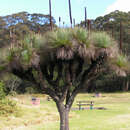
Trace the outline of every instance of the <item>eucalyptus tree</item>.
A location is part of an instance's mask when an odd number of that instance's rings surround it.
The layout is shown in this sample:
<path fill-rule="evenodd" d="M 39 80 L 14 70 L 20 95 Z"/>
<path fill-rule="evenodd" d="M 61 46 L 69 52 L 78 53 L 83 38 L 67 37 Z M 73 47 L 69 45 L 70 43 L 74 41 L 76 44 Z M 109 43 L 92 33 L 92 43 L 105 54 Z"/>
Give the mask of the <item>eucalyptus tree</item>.
<path fill-rule="evenodd" d="M 130 13 L 120 11 L 116 10 L 116 11 L 110 13 L 104 16 L 98 17 L 96 18 L 94 22 L 96 29 L 105 30 L 111 32 L 115 39 L 118 40 L 120 39 L 120 35 L 119 33 L 121 28 L 122 28 L 122 39 L 124 44 L 127 43 L 129 43 L 130 41 L 129 35 L 130 31 Z M 122 27 L 120 27 L 120 22 L 122 23 L 121 25 Z"/>
<path fill-rule="evenodd" d="M 81 92 L 85 88 L 87 89 L 88 85 L 101 73 L 99 72 L 105 71 L 104 64 L 107 64 L 111 69 L 116 70 L 116 73 L 125 76 L 126 74 L 125 70 L 127 70 L 127 60 L 119 60 L 120 55 L 118 51 L 118 48 L 115 42 L 105 33 L 98 32 L 91 33 L 88 38 L 88 33 L 86 30 L 79 28 L 75 28 L 73 29 L 60 29 L 52 31 L 47 33 L 43 36 L 34 34 L 26 37 L 21 41 L 19 41 L 18 46 L 13 46 L 11 49 L 10 47 L 8 52 L 5 56 L 8 62 L 7 61 L 4 65 L 4 61 L 2 62 L 5 67 L 11 72 L 21 78 L 31 82 L 42 89 L 43 93 L 47 94 L 53 99 L 56 104 L 60 117 L 60 130 L 69 130 L 69 120 L 68 116 L 72 105 L 77 94 Z"/>
<path fill-rule="evenodd" d="M 116 10 L 116 11 L 110 13 L 106 15 L 98 17 L 94 20 L 91 20 L 91 23 L 92 29 L 97 30 L 103 30 L 107 31 L 117 40 L 119 40 L 120 34 L 119 35 L 120 29 L 120 20 L 122 23 L 122 31 L 123 35 L 122 39 L 124 44 L 128 43 L 127 44 L 130 42 L 130 36 L 129 38 L 130 30 L 130 13 L 128 12 L 124 12 Z M 84 21 L 81 21 L 80 26 L 83 27 L 84 27 L 85 23 L 85 19 Z M 129 48 L 128 46 L 126 49 Z"/>
<path fill-rule="evenodd" d="M 0 30 L 1 28 L 0 35 L 0 47 L 4 47 L 2 46 L 6 45 L 10 43 L 10 35 L 11 33 L 15 35 L 15 40 L 18 40 L 23 39 L 23 38 L 25 35 L 33 32 L 38 33 L 42 33 L 42 34 L 51 29 L 50 28 L 49 22 L 50 16 L 48 15 L 41 14 L 35 13 L 31 14 L 27 12 L 18 12 L 20 13 L 16 13 L 11 15 L 4 16 L 0 16 Z M 54 27 L 56 27 L 55 23 L 55 19 L 51 16 L 51 20 Z"/>

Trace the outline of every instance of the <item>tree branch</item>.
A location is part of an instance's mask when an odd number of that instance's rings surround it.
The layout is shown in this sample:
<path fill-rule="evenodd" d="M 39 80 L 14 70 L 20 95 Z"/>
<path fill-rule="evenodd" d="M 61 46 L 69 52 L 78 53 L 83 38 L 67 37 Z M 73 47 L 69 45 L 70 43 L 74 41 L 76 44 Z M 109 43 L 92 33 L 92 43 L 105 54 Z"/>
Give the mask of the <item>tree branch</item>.
<path fill-rule="evenodd" d="M 21 68 L 17 69 L 16 68 L 12 68 L 12 70 L 11 70 L 13 74 L 17 76 L 23 80 L 26 80 L 35 84 L 37 84 L 37 83 L 34 77 L 32 72 L 33 68 L 29 68 L 29 69 L 25 71 Z"/>
<path fill-rule="evenodd" d="M 41 85 L 43 88 L 43 89 L 47 95 L 48 94 L 51 98 L 52 97 L 54 101 L 59 101 L 59 98 L 53 89 L 48 87 L 45 82 L 45 80 L 43 74 L 41 70 L 40 66 L 39 64 L 38 70 L 37 68 L 38 72 L 39 78 Z"/>
<path fill-rule="evenodd" d="M 94 61 L 92 61 L 91 66 L 87 69 L 86 69 L 82 75 L 81 84 L 80 84 L 83 88 L 83 85 L 87 78 L 89 81 L 89 79 L 93 79 L 93 75 L 94 77 L 97 73 L 97 69 L 101 69 L 98 67 L 101 66 L 103 63 L 104 65 L 104 63 L 107 58 L 107 56 L 105 52 L 101 53 L 99 57 Z"/>
<path fill-rule="evenodd" d="M 92 61 L 92 63 L 89 68 L 85 70 L 81 76 L 82 77 L 79 85 L 76 86 L 71 95 L 66 103 L 66 106 L 70 108 L 72 106 L 75 96 L 80 92 L 81 92 L 84 87 L 85 81 L 87 81 L 87 84 L 92 80 L 97 77 L 97 73 L 96 72 L 97 66 L 102 65 L 105 61 L 107 59 L 106 56 L 107 56 L 105 52 L 103 53 L 94 61 Z"/>
<path fill-rule="evenodd" d="M 84 60 L 83 59 L 79 57 L 78 59 L 77 59 L 79 64 L 78 65 L 76 72 L 76 76 L 77 78 L 82 71 L 83 69 Z"/>
<path fill-rule="evenodd" d="M 61 101 L 63 102 L 67 95 L 69 88 L 72 84 L 71 83 L 70 75 L 69 66 L 69 62 L 66 66 L 65 71 L 66 72 L 65 77 L 65 85 L 62 90 L 62 94 Z"/>

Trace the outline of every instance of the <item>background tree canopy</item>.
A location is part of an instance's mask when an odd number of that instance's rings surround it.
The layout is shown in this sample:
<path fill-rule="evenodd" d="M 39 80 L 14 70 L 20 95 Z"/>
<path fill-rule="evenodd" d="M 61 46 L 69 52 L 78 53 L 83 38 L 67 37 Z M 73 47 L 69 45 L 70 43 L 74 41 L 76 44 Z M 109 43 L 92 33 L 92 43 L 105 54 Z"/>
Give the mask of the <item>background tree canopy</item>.
<path fill-rule="evenodd" d="M 110 13 L 104 16 L 97 17 L 95 20 L 91 20 L 91 29 L 95 31 L 104 31 L 108 33 L 111 37 L 118 42 L 118 46 L 119 46 L 120 40 L 120 23 L 121 21 L 122 37 L 122 46 L 123 52 L 126 56 L 127 54 L 127 59 L 130 60 L 130 12 L 126 13 L 127 12 L 122 12 L 117 10 L 115 11 Z M 130 83 L 129 85 L 130 80 L 129 76 L 126 78 L 118 77 L 112 72 L 108 70 L 107 73 L 100 75 L 98 79 L 97 78 L 97 83 L 95 80 L 91 86 L 89 91 L 91 92 L 94 91 L 109 91 L 107 92 L 114 91 L 119 91 L 126 90 L 127 92 L 128 88 L 130 91 Z M 83 20 L 79 25 L 83 27 L 84 27 L 85 23 Z M 121 59 L 122 59 L 122 57 L 118 58 Z"/>
<path fill-rule="evenodd" d="M 19 12 L 21 13 L 11 14 L 13 15 L 1 16 L 0 19 L 0 47 L 2 47 L 10 43 L 11 41 L 16 42 L 14 41 L 13 40 L 14 37 L 14 40 L 18 40 L 22 39 L 25 35 L 30 33 L 33 32 L 38 33 L 42 33 L 40 34 L 44 33 L 50 29 L 49 24 L 50 17 L 49 15 L 39 14 L 33 13 L 35 14 L 30 14 L 26 12 Z M 55 20 L 52 16 L 52 21 L 53 25 L 55 24 Z"/>
<path fill-rule="evenodd" d="M 112 36 L 113 34 L 113 38 L 117 41 L 120 42 L 120 27 L 122 31 L 122 47 L 123 51 L 129 60 L 130 60 L 130 12 L 126 13 L 127 12 L 122 12 L 117 10 L 113 12 L 112 12 L 109 14 L 102 17 L 99 17 L 95 19 L 94 23 L 96 30 L 103 30 L 107 32 Z M 107 74 L 109 75 L 109 78 L 106 79 L 102 78 L 102 83 L 104 82 L 107 87 L 103 89 L 107 89 L 107 91 L 116 91 L 123 90 L 127 91 L 129 89 L 130 83 L 129 85 L 130 80 L 129 76 L 126 78 L 117 77 L 113 78 L 113 76 L 111 76 L 110 77 L 111 73 Z M 98 87 L 104 85 L 97 85 Z M 107 82 L 110 81 L 112 82 Z"/>
<path fill-rule="evenodd" d="M 91 20 L 91 28 L 94 30 L 106 31 L 107 32 L 111 35 L 113 35 L 114 39 L 118 41 L 119 41 L 120 37 L 120 21 L 122 24 L 122 31 L 123 47 L 123 51 L 129 55 L 130 55 L 130 43 L 129 45 L 130 41 L 130 12 L 128 12 L 128 13 L 116 10 L 116 11 L 110 13 L 104 16 L 97 17 L 95 20 Z M 79 25 L 83 27 L 85 23 L 83 20 Z"/>

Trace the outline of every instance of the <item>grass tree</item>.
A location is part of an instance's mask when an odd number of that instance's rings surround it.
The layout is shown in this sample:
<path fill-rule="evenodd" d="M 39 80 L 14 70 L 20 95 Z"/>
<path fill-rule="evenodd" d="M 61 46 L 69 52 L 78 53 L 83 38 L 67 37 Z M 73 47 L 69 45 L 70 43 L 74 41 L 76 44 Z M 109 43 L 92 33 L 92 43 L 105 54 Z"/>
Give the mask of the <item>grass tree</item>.
<path fill-rule="evenodd" d="M 88 33 L 86 30 L 79 28 L 72 29 L 60 29 L 46 33 L 44 36 L 38 35 L 30 35 L 26 37 L 21 41 L 19 41 L 19 46 L 11 48 L 7 53 L 8 65 L 6 64 L 11 72 L 21 78 L 29 81 L 35 84 L 42 89 L 44 93 L 49 95 L 55 101 L 60 117 L 60 130 L 69 130 L 69 120 L 68 116 L 72 105 L 77 94 L 79 93 L 91 83 L 91 81 L 95 79 L 101 71 L 105 71 L 104 64 L 106 64 L 114 70 L 119 74 L 125 76 L 128 64 L 126 59 L 122 56 L 120 56 L 117 45 L 106 33 L 97 32 L 91 33 L 88 38 Z"/>

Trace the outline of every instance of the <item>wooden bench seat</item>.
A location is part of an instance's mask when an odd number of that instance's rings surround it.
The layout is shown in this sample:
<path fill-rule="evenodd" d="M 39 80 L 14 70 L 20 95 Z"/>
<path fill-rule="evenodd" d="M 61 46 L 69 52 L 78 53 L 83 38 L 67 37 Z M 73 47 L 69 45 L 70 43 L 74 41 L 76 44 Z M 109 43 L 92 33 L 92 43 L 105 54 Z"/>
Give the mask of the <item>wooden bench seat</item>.
<path fill-rule="evenodd" d="M 79 110 L 80 110 L 84 109 L 85 108 L 81 106 L 90 106 L 90 109 L 93 109 L 94 101 L 77 101 L 77 106 L 78 104 Z"/>

